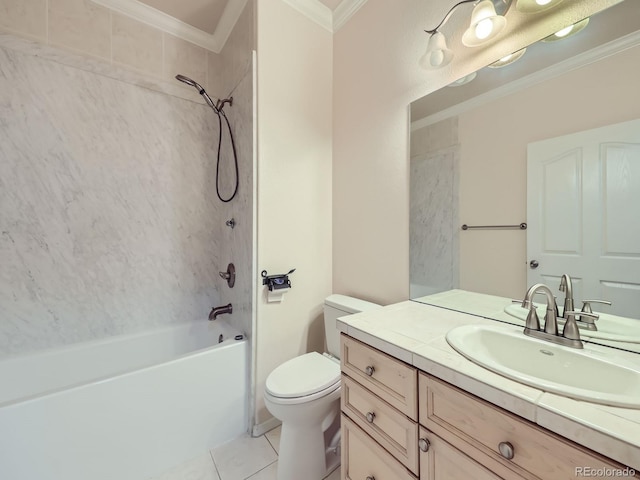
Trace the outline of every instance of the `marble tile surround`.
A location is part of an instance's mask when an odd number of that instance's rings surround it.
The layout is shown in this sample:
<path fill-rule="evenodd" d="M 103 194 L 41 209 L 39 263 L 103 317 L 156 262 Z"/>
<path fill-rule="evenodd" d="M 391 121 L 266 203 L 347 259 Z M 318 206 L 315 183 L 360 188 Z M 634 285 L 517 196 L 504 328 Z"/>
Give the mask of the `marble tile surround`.
<path fill-rule="evenodd" d="M 459 150 L 456 146 L 440 151 L 411 158 L 410 172 L 410 297 L 412 298 L 452 289 L 458 285 L 458 179 Z"/>
<path fill-rule="evenodd" d="M 211 306 L 229 301 L 218 273 L 231 260 L 239 267 L 238 301 L 240 312 L 249 311 L 248 318 L 234 317 L 243 331 L 250 327 L 252 231 L 252 74 L 245 75 L 234 96 L 234 107 L 228 110 L 241 159 L 241 186 L 237 200 L 223 206 L 215 195 L 215 152 L 217 144 L 217 117 L 205 106 L 98 73 L 1 46 L 0 55 L 0 275 L 0 357 L 119 334 L 136 332 L 177 322 L 205 319 Z M 223 224 L 229 215 L 237 216 L 240 226 L 232 231 Z"/>

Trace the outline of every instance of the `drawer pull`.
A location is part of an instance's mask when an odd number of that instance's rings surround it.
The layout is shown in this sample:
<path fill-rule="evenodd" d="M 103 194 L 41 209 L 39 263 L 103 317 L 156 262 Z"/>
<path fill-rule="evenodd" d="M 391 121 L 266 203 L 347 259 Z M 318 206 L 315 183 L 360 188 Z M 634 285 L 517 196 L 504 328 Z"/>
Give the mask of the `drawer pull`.
<path fill-rule="evenodd" d="M 371 476 L 367 476 L 366 479 L 367 480 L 375 480 L 375 477 Z"/>
<path fill-rule="evenodd" d="M 420 450 L 423 452 L 428 452 L 428 451 L 430 447 L 430 442 L 425 438 L 420 438 L 419 441 L 418 445 Z"/>
<path fill-rule="evenodd" d="M 367 366 L 365 369 L 365 371 L 366 375 L 371 376 L 372 376 L 375 371 L 375 368 L 372 366 Z"/>
<path fill-rule="evenodd" d="M 374 422 L 375 416 L 376 416 L 374 412 L 369 412 L 366 414 L 366 418 L 367 422 L 372 423 Z"/>
<path fill-rule="evenodd" d="M 498 448 L 499 446 L 499 451 L 501 455 L 505 458 L 510 460 L 514 458 L 514 449 L 513 445 L 509 442 L 500 442 Z"/>

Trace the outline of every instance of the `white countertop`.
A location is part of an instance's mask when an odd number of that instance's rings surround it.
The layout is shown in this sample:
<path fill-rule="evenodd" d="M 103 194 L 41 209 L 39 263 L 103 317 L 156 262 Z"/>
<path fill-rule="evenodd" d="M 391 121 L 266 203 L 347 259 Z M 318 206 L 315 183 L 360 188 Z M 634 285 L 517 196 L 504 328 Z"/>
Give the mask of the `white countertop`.
<path fill-rule="evenodd" d="M 445 338 L 446 333 L 454 327 L 470 324 L 503 325 L 507 329 L 522 330 L 519 326 L 509 325 L 476 316 L 412 301 L 406 301 L 370 311 L 342 317 L 338 321 L 338 328 L 344 333 L 477 396 L 575 442 L 640 471 L 640 410 L 605 406 L 567 398 L 524 385 L 492 372 L 471 362 L 451 348 Z M 622 355 L 640 368 L 640 354 L 615 350 L 616 355 Z M 585 351 L 612 350 L 605 346 L 585 344 Z M 492 309 L 496 298 L 487 298 L 487 309 Z"/>

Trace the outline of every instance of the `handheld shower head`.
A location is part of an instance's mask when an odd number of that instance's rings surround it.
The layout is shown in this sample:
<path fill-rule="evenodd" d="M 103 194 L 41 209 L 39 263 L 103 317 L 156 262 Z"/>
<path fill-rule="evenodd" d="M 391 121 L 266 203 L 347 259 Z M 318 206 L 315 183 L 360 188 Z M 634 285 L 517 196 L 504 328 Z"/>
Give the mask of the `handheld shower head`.
<path fill-rule="evenodd" d="M 176 79 L 186 84 L 194 87 L 200 90 L 202 87 L 196 82 L 188 77 L 179 74 L 175 76 Z"/>
<path fill-rule="evenodd" d="M 219 113 L 219 110 L 214 103 L 210 97 L 206 92 L 202 86 L 190 78 L 179 74 L 174 77 L 178 80 L 182 82 L 195 88 L 203 97 L 208 105 L 217 113 Z"/>

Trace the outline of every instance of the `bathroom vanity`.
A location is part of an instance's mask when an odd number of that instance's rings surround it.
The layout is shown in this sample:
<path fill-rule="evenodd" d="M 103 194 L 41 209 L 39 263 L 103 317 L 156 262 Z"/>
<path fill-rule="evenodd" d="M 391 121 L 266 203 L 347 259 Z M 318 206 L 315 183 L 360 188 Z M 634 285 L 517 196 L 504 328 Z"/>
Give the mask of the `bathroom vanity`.
<path fill-rule="evenodd" d="M 492 372 L 468 360 L 450 347 L 445 338 L 447 331 L 463 325 L 494 325 L 498 323 L 480 317 L 410 301 L 340 319 L 342 384 L 342 480 L 435 479 L 541 479 L 545 480 L 579 478 L 640 478 L 640 409 L 614 407 L 576 400 L 528 386 Z M 620 355 L 640 368 L 640 358 L 637 354 L 615 350 L 615 355 Z M 596 356 L 607 355 L 609 347 L 588 345 L 584 350 Z M 505 324 L 504 329 L 517 329 L 521 327 Z"/>

